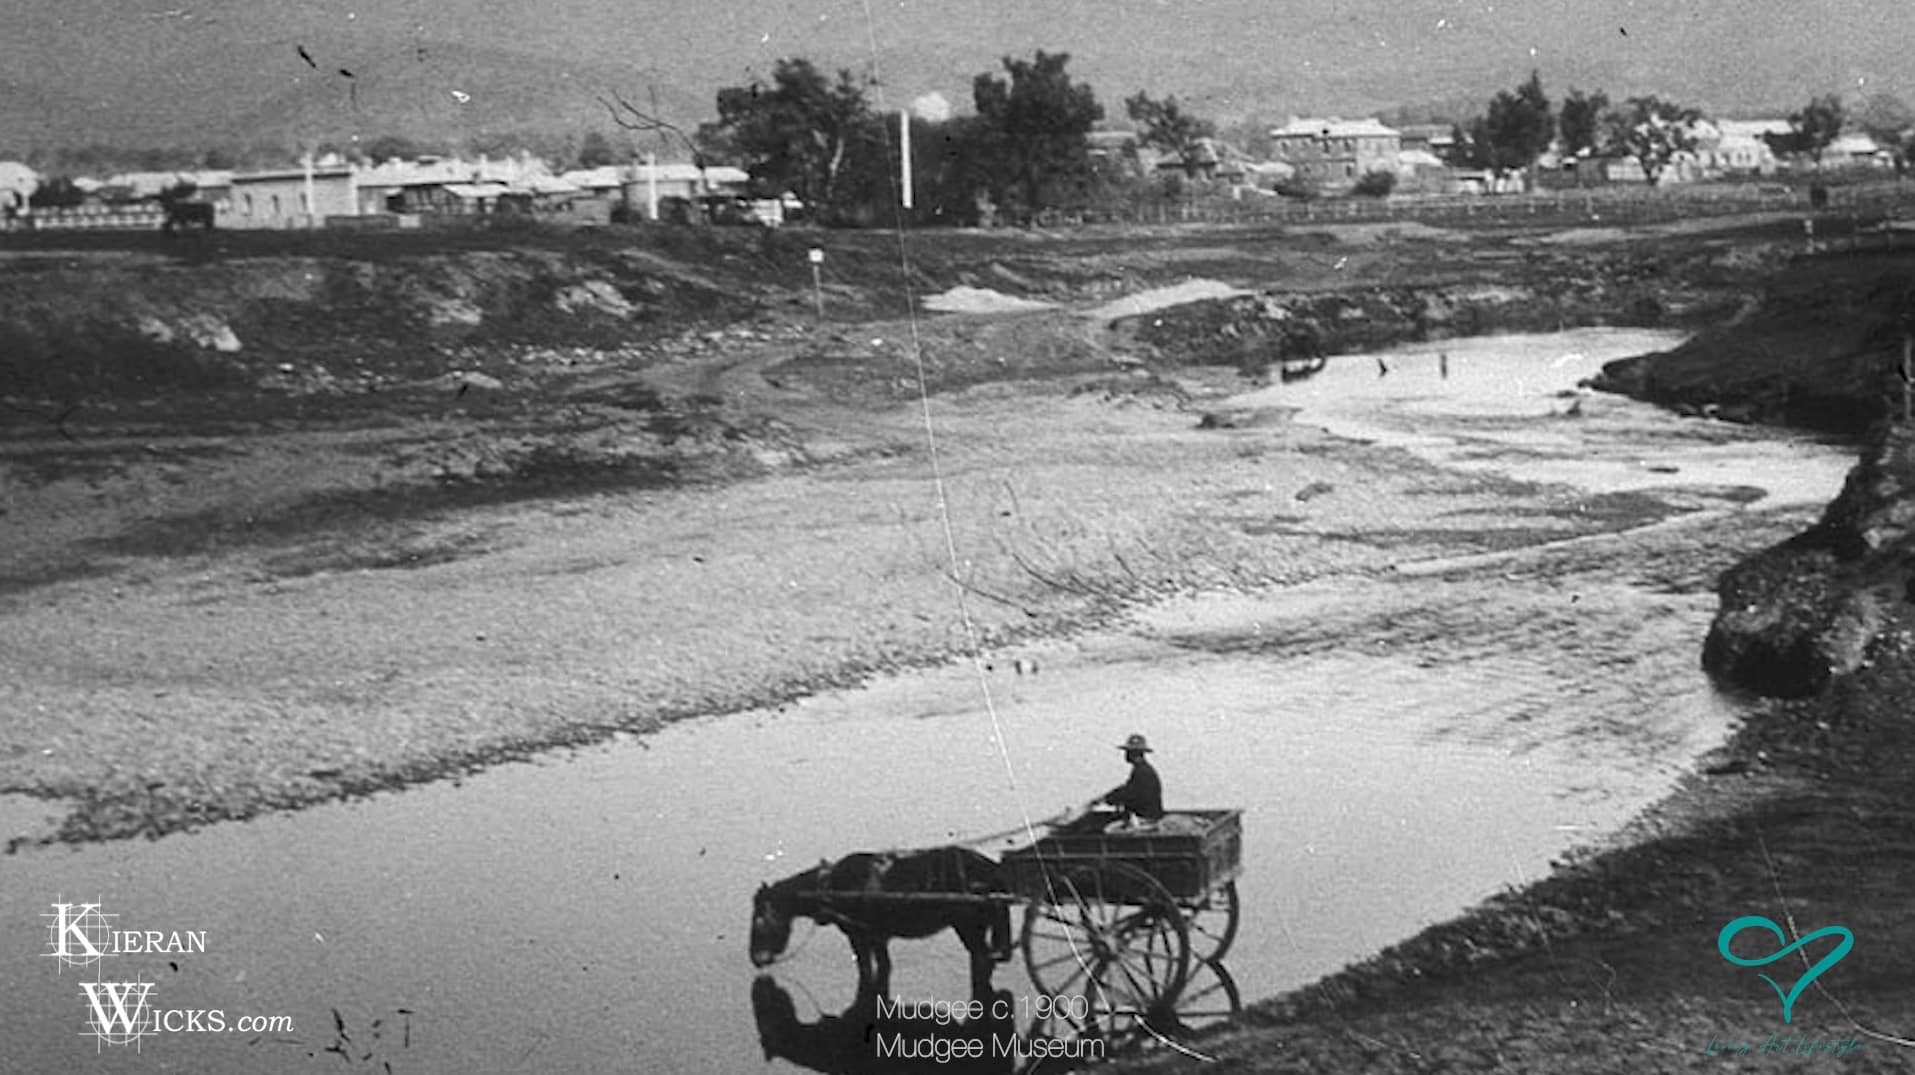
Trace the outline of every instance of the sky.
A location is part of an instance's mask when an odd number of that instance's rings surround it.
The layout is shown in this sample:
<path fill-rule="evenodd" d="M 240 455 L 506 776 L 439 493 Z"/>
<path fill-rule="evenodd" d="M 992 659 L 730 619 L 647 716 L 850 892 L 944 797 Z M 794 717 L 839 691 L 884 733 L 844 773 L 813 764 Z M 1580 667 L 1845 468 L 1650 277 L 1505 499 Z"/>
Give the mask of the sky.
<path fill-rule="evenodd" d="M 1008 55 L 1068 51 L 1073 75 L 1092 84 L 1113 115 L 1131 93 L 1175 94 L 1216 119 L 1310 113 L 1362 114 L 1395 104 L 1491 95 L 1539 69 L 1552 97 L 1572 87 L 1606 90 L 1612 99 L 1655 93 L 1719 114 L 1784 113 L 1820 93 L 1841 93 L 1854 102 L 1879 91 L 1915 99 L 1915 5 L 1904 0 L 980 0 L 538 0 L 13 0 L 0 37 L 0 93 L 22 98 L 57 90 L 59 106 L 200 108 L 223 93 L 258 94 L 261 66 L 304 78 L 294 46 L 321 50 L 325 68 L 393 66 L 442 44 L 509 50 L 590 71 L 594 84 L 627 76 L 626 93 L 661 85 L 681 112 L 711 101 L 719 87 L 746 83 L 786 55 L 877 73 L 881 103 L 896 107 L 933 90 L 965 108 L 971 79 Z"/>

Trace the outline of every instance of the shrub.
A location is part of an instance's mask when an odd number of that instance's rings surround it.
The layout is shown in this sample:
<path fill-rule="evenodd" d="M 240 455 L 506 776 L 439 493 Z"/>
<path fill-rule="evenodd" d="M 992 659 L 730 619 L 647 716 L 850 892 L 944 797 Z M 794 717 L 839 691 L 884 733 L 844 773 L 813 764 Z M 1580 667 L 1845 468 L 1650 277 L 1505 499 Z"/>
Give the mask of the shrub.
<path fill-rule="evenodd" d="M 1383 170 L 1369 171 L 1358 179 L 1353 189 L 1354 194 L 1370 197 L 1385 197 L 1391 193 L 1397 183 L 1397 176 L 1394 172 Z"/>
<path fill-rule="evenodd" d="M 1307 181 L 1297 178 L 1289 178 L 1278 182 L 1273 189 L 1278 194 L 1284 197 L 1300 200 L 1313 200 L 1321 195 L 1315 186 Z"/>

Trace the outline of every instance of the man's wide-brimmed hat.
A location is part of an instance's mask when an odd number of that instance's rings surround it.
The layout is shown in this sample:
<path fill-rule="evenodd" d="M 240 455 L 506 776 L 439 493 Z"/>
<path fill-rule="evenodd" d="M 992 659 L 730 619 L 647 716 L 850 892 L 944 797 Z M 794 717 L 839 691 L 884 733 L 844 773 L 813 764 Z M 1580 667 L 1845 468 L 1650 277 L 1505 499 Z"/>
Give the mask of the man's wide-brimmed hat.
<path fill-rule="evenodd" d="M 1118 748 L 1125 751 L 1152 752 L 1152 748 L 1148 744 L 1146 737 L 1142 734 L 1132 734 Z"/>

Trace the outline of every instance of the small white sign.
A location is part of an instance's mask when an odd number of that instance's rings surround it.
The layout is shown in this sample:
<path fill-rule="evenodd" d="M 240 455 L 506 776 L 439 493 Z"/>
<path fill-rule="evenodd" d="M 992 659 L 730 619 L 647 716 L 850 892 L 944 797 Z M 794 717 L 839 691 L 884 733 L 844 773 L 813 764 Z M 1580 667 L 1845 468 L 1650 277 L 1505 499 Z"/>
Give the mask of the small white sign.
<path fill-rule="evenodd" d="M 820 248 L 811 248 L 808 253 L 809 263 L 816 264 L 821 264 L 824 260 L 824 251 Z"/>

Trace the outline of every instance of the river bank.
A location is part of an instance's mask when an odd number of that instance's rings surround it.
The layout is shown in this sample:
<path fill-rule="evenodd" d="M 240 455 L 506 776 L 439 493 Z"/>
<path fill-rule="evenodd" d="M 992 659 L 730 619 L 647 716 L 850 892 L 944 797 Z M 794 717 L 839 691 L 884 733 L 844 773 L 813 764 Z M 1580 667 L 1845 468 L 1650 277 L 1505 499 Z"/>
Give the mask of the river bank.
<path fill-rule="evenodd" d="M 853 977 L 848 950 L 829 928 L 807 936 L 758 984 L 740 932 L 755 885 L 858 848 L 923 846 L 998 830 L 1109 785 L 1117 741 L 1141 727 L 1157 743 L 1172 802 L 1244 810 L 1243 914 L 1228 972 L 1250 998 L 1294 988 L 1495 892 L 1541 875 L 1564 850 L 1621 824 L 1724 735 L 1732 710 L 1713 697 L 1683 643 L 1706 625 L 1714 567 L 1802 525 L 1843 469 L 1838 451 L 1717 423 L 1685 423 L 1630 400 L 1558 396 L 1605 356 L 1668 343 L 1669 335 L 1608 331 L 1447 341 L 1448 375 L 1423 345 L 1331 364 L 1310 381 L 1247 391 L 1226 371 L 1213 422 L 1096 392 L 973 389 L 940 400 L 943 470 L 965 551 L 989 531 L 1021 556 L 1057 552 L 1039 539 L 1077 525 L 1086 556 L 1028 561 L 1056 590 L 1095 584 L 1089 560 L 1117 512 L 1170 538 L 1116 548 L 1138 579 L 1229 562 L 1245 572 L 1175 594 L 1140 592 L 1108 626 L 986 651 L 980 660 L 898 672 L 787 705 L 701 719 L 424 788 L 143 841 L 20 851 L 0 885 L 10 906 L 44 902 L 47 892 L 97 891 L 125 921 L 198 924 L 216 931 L 207 955 L 155 966 L 171 1003 L 282 1013 L 299 1032 L 247 1042 L 209 1037 L 147 1041 L 145 1052 L 207 1072 L 260 1070 L 337 1047 L 401 1070 L 627 1068 L 721 1075 L 782 1057 L 854 1056 L 871 1043 L 842 1035 Z M 124 1058 L 73 1056 L 73 999 L 38 958 L 0 964 L 29 1028 L 15 1048 L 35 1066 L 100 1071 Z M 958 1000 L 968 991 L 963 951 L 946 936 L 892 946 L 901 995 Z M 766 488 L 742 489 L 773 518 L 826 498 L 842 514 L 884 510 L 858 493 L 878 475 L 852 465 L 835 493 L 766 501 Z M 863 526 L 842 517 L 832 524 L 836 574 L 873 547 Z M 534 606 L 547 597 L 495 551 L 485 557 Z M 984 516 L 966 506 L 982 476 L 1011 486 Z M 1022 961 L 999 968 L 993 985 L 1031 1004 Z M 513 974 L 474 973 L 473 958 L 510 947 Z M 887 460 L 903 482 L 933 483 L 922 461 Z M 1122 504 L 1140 490 L 1185 521 Z M 429 611 L 455 595 L 419 590 L 406 600 Z M 312 599 L 341 596 L 336 581 L 296 593 Z M 871 581 L 893 599 L 911 596 L 899 582 Z M 442 591 L 478 584 L 428 573 Z M 783 540 L 822 557 L 800 529 Z M 581 520 L 573 551 L 596 551 Z M 973 591 L 998 569 L 981 560 Z"/>
<path fill-rule="evenodd" d="M 1063 312 L 941 320 L 918 342 L 912 320 L 857 320 L 814 330 L 787 316 L 707 327 L 679 321 L 657 345 L 445 347 L 391 393 L 266 352 L 239 396 L 166 396 L 159 405 L 91 394 L 69 415 L 57 394 L 8 398 L 32 413 L 7 425 L 6 584 L 0 607 L 1 785 L 15 842 L 84 841 L 161 833 L 425 781 L 694 714 L 768 704 L 991 645 L 1076 631 L 1168 594 L 1390 573 L 1409 563 L 1502 552 L 1737 504 L 1739 492 L 1592 494 L 1432 463 L 1399 446 L 1357 444 L 1285 421 L 1282 408 L 1218 409 L 1296 342 L 1262 299 L 1194 308 L 1213 340 L 1258 340 L 1196 367 L 1153 322 L 1107 328 Z M 1774 1022 L 1773 1002 L 1710 952 L 1720 922 L 1751 912 L 1785 920 L 1802 892 L 1834 922 L 1893 930 L 1874 877 L 1904 881 L 1896 764 L 1909 747 L 1871 708 L 1902 687 L 1898 650 L 1885 646 L 1817 701 L 1766 710 L 1659 820 L 1646 821 L 1637 849 L 1599 858 L 1258 1013 L 1207 1048 L 1242 1070 L 1429 1070 L 1438 1065 L 1593 1071 L 1690 1063 L 1684 1044 L 1705 1023 L 1737 1041 Z M 1351 239 L 1245 260 L 1246 236 L 1079 258 L 1051 297 L 1077 301 L 1141 273 L 1224 267 L 1220 280 L 1306 294 L 1353 277 L 1478 289 L 1513 272 L 1570 271 L 1593 253 L 1531 263 L 1517 235 L 1478 236 L 1463 259 L 1447 238 Z M 1689 258 L 1706 308 L 1739 300 L 1774 252 L 1768 242 L 1707 235 L 1649 261 Z M 1859 949 L 1841 968 L 1871 1018 L 1888 1015 L 1904 950 L 1891 931 L 1868 962 Z M 1749 555 L 1809 520 L 1790 517 L 1708 534 L 1723 565 Z M 1043 295 L 1034 253 L 1001 255 L 971 280 Z M 916 395 L 916 358 L 926 358 L 937 466 Z M 1528 420 L 1574 424 L 1588 408 L 1565 396 Z M 1699 421 L 1687 436 L 1731 440 L 1747 431 Z M 1314 298 L 1325 310 L 1386 311 L 1343 299 Z M 761 310 L 805 295 L 797 285 L 752 307 Z M 234 403 L 264 385 L 256 412 Z M 1697 565 L 1679 584 L 1708 585 Z"/>
<path fill-rule="evenodd" d="M 1876 253 L 1806 262 L 1779 280 L 1768 301 L 1671 353 L 1614 363 L 1596 383 L 1697 412 L 1868 430 L 1858 466 L 1812 526 L 1734 564 L 1719 583 L 1721 607 L 1700 657 L 1723 682 L 1789 697 L 1759 702 L 1737 736 L 1613 845 L 1297 993 L 1259 1004 L 1243 1022 L 1199 1045 L 1212 1063 L 1161 1055 L 1120 1069 L 1240 1072 L 1609 1071 L 1797 1070 L 1806 1062 L 1856 1072 L 1907 1071 L 1915 1039 L 1907 998 L 1915 939 L 1897 895 L 1915 880 L 1910 808 L 1915 756 L 1915 621 L 1907 601 L 1909 429 L 1894 417 L 1893 356 L 1901 338 L 1907 254 Z M 1828 939 L 1784 959 L 1785 943 L 1835 925 L 1853 931 L 1854 950 L 1835 955 Z M 1727 945 L 1755 965 L 1780 962 L 1774 986 L 1722 956 Z M 1760 942 L 1725 937 L 1746 916 L 1761 916 Z"/>
<path fill-rule="evenodd" d="M 0 734 L 0 790 L 58 804 L 67 841 L 149 834 L 426 780 L 695 713 L 760 705 L 1008 639 L 1075 629 L 1161 594 L 1389 562 L 1398 549 L 1318 535 L 1397 529 L 1439 554 L 1618 525 L 1667 507 L 1619 500 L 1596 510 L 1482 476 L 1468 482 L 1313 440 L 1307 430 L 1247 447 L 1197 425 L 1205 407 L 1292 355 L 1477 328 L 1664 316 L 1636 300 L 1673 275 L 1694 309 L 1731 304 L 1774 255 L 1770 225 L 1729 222 L 1657 247 L 1558 251 L 1515 229 L 1462 233 L 1321 228 L 1276 244 L 1268 229 L 940 237 L 901 284 L 874 237 L 826 235 L 836 317 L 890 317 L 917 288 L 982 285 L 1067 305 L 1046 313 L 810 323 L 802 277 L 773 271 L 798 238 L 691 233 L 650 251 L 592 237 L 489 250 L 475 238 L 220 237 L 209 247 L 17 252 L 0 282 L 19 347 L 7 350 L 0 603 L 1 705 L 21 717 Z M 1143 308 L 1113 326 L 1073 311 L 1199 269 L 1271 297 L 1194 304 L 1165 319 Z M 934 393 L 948 485 L 937 499 L 919 386 Z M 1511 491 L 1546 502 L 1531 519 L 1493 519 L 1489 504 Z M 972 630 L 956 626 L 946 511 Z M 1522 299 L 1597 289 L 1620 308 Z M 37 810 L 24 803 L 12 840 L 48 837 Z M 1465 494 L 1457 514 L 1438 520 L 1427 487 Z M 95 362 L 51 363 L 49 347 L 98 356 Z M 1440 310 L 1404 288 L 1422 281 Z"/>

